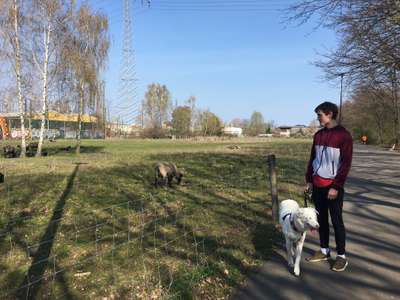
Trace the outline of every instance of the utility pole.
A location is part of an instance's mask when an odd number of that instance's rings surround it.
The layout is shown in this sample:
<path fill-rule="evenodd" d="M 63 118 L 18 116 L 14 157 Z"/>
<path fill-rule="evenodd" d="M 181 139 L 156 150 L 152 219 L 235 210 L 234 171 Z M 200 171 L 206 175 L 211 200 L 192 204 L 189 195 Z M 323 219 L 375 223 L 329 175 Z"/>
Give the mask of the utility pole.
<path fill-rule="evenodd" d="M 139 107 L 140 103 L 137 99 L 137 83 L 136 72 L 135 55 L 133 46 L 132 13 L 132 8 L 133 0 L 123 0 L 123 19 L 124 21 L 122 59 L 121 64 L 119 85 L 118 96 L 119 102 L 117 105 L 117 114 L 122 116 L 121 122 L 124 123 L 136 122 L 140 113 Z"/>
<path fill-rule="evenodd" d="M 268 164 L 268 168 L 270 181 L 271 193 L 271 199 L 272 205 L 271 203 L 272 213 L 272 218 L 276 225 L 278 222 L 279 207 L 278 192 L 277 185 L 276 164 L 276 158 L 274 154 L 268 156 L 267 160 Z"/>
<path fill-rule="evenodd" d="M 96 109 L 96 114 L 98 118 L 97 123 L 100 129 L 102 125 L 103 135 L 104 133 L 104 140 L 106 137 L 106 113 L 105 94 L 105 84 L 104 79 L 101 83 L 100 95 L 98 99 L 98 105 Z M 101 126 L 99 122 L 100 117 L 100 115 L 102 120 L 102 124 Z"/>
<path fill-rule="evenodd" d="M 106 132 L 107 134 L 106 128 L 107 120 L 106 122 L 106 117 L 107 113 L 106 110 L 105 101 L 103 98 L 103 127 L 104 135 L 104 139 L 106 139 Z"/>
<path fill-rule="evenodd" d="M 117 133 L 119 138 L 120 138 L 120 131 L 119 124 L 120 116 L 118 116 L 117 119 L 117 127 L 116 125 L 117 129 Z"/>
<path fill-rule="evenodd" d="M 141 114 L 140 119 L 141 117 L 140 123 L 141 121 L 141 128 L 143 131 L 144 125 L 144 109 L 143 104 L 142 102 L 141 110 Z"/>
<path fill-rule="evenodd" d="M 395 66 L 393 66 L 392 75 L 392 97 L 394 112 L 394 132 L 395 144 L 395 148 L 398 147 L 399 141 L 399 110 L 398 97 L 397 78 L 397 74 Z"/>
<path fill-rule="evenodd" d="M 342 108 L 343 92 L 343 78 L 345 74 L 344 73 L 340 73 L 339 76 L 341 77 L 340 90 L 340 97 L 339 114 L 339 124 L 341 124 L 342 118 Z"/>
<path fill-rule="evenodd" d="M 108 115 L 109 129 L 109 135 L 110 139 L 112 137 L 113 125 L 110 112 L 110 108 L 109 106 L 107 111 Z"/>

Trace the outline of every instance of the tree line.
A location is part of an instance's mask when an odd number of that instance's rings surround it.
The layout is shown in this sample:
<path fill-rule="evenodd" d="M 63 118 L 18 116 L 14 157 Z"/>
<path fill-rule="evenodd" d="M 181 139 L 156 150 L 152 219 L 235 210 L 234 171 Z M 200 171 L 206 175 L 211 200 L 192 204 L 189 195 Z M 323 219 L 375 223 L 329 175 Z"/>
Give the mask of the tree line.
<path fill-rule="evenodd" d="M 254 136 L 265 133 L 270 133 L 274 125 L 273 122 L 265 122 L 263 116 L 260 112 L 254 112 L 249 120 L 245 119 L 235 118 L 228 124 L 224 124 L 223 120 L 208 109 L 201 109 L 196 106 L 196 97 L 192 96 L 185 100 L 183 105 L 173 104 L 171 93 L 167 87 L 158 83 L 151 83 L 148 87 L 143 100 L 140 118 L 140 122 L 143 127 L 143 136 L 148 137 L 164 137 L 169 135 L 173 135 L 180 138 L 195 136 L 219 136 L 223 134 L 223 127 L 226 125 L 242 128 L 245 135 Z"/>
<path fill-rule="evenodd" d="M 74 0 L 0 0 L 0 73 L 1 79 L 0 92 L 2 104 L 1 109 L 8 112 L 18 112 L 21 129 L 21 156 L 24 157 L 26 152 L 26 124 L 31 124 L 30 119 L 33 113 L 41 114 L 40 129 L 37 156 L 41 155 L 46 118 L 50 109 L 66 113 L 76 113 L 78 117 L 78 122 L 76 138 L 77 142 L 76 150 L 79 154 L 83 114 L 97 115 L 99 119 L 103 119 L 105 106 L 104 99 L 101 95 L 103 87 L 100 75 L 105 66 L 109 49 L 108 22 L 106 15 L 93 11 L 87 4 L 77 5 Z"/>
<path fill-rule="evenodd" d="M 344 77 L 345 81 L 351 92 L 350 100 L 343 105 L 343 124 L 353 131 L 355 137 L 365 134 L 369 135 L 375 141 L 384 144 L 394 144 L 399 146 L 400 134 L 400 119 L 399 91 L 400 51 L 399 45 L 400 37 L 400 2 L 396 0 L 301 0 L 287 9 L 288 21 L 302 24 L 312 19 L 317 20 L 319 26 L 323 26 L 335 30 L 339 43 L 337 48 L 322 54 L 322 58 L 314 63 L 323 70 L 328 80 L 335 80 L 340 77 Z"/>

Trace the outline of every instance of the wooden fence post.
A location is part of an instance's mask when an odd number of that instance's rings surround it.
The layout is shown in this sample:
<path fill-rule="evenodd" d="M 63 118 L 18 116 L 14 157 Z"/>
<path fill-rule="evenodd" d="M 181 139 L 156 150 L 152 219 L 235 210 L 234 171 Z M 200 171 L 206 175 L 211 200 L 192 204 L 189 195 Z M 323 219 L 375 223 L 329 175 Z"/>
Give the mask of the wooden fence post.
<path fill-rule="evenodd" d="M 278 200 L 277 185 L 276 166 L 276 162 L 275 155 L 273 154 L 268 156 L 268 162 L 269 174 L 271 191 L 272 209 L 272 218 L 275 223 L 279 222 L 278 221 Z"/>

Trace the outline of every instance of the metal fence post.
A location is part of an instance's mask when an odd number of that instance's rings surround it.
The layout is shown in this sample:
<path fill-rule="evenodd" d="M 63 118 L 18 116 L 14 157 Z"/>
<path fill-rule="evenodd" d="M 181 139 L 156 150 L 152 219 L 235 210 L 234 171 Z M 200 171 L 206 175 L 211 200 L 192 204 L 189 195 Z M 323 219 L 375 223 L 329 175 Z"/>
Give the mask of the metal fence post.
<path fill-rule="evenodd" d="M 274 153 L 273 155 L 269 155 L 267 160 L 268 162 L 269 174 L 271 191 L 272 209 L 272 218 L 275 223 L 279 222 L 278 221 L 278 198 L 277 187 L 276 166 L 276 161 Z"/>

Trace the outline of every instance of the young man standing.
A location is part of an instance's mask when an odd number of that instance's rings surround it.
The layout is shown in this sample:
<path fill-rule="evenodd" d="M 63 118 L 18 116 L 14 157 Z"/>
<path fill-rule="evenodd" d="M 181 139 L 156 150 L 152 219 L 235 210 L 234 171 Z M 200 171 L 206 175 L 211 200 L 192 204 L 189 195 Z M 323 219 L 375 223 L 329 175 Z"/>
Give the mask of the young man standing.
<path fill-rule="evenodd" d="M 330 214 L 332 224 L 334 228 L 337 254 L 332 270 L 337 271 L 343 271 L 347 268 L 348 263 L 345 253 L 345 241 L 346 235 L 342 215 L 344 188 L 344 184 L 351 166 L 353 145 L 352 137 L 347 130 L 336 122 L 336 118 L 338 114 L 338 108 L 335 103 L 325 102 L 315 108 L 320 124 L 323 128 L 318 131 L 314 136 L 310 159 L 308 164 L 306 176 L 306 190 L 312 190 L 312 198 L 318 213 L 320 244 L 321 249 L 305 260 L 312 262 L 316 262 L 330 259 L 329 236 L 329 224 L 328 215 Z"/>

